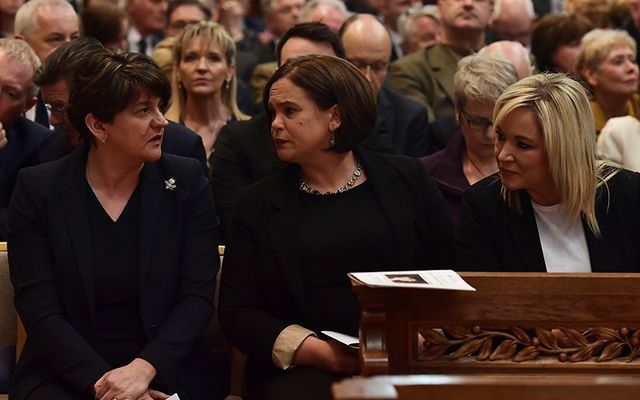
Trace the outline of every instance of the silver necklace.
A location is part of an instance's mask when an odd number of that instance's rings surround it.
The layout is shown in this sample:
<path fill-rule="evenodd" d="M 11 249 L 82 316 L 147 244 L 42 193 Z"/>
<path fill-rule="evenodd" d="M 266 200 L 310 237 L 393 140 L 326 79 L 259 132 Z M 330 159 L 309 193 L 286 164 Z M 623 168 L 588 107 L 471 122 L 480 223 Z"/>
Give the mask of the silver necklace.
<path fill-rule="evenodd" d="M 305 180 L 301 173 L 300 177 L 299 190 L 305 193 L 316 195 L 328 195 L 333 194 L 342 193 L 349 190 L 354 187 L 359 178 L 362 174 L 362 165 L 360 160 L 356 160 L 356 167 L 351 176 L 347 181 L 346 184 L 338 188 L 334 191 L 321 192 L 318 190 L 311 188 L 309 184 Z"/>

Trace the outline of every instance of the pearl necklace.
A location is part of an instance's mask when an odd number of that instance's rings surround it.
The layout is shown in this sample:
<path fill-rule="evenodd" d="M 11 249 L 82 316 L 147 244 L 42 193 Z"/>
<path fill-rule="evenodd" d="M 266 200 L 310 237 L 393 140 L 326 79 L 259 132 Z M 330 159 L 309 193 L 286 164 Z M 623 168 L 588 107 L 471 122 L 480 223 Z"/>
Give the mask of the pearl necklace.
<path fill-rule="evenodd" d="M 318 190 L 311 188 L 309 184 L 305 180 L 301 174 L 300 178 L 299 190 L 303 192 L 308 194 L 319 195 L 328 195 L 333 194 L 342 193 L 349 190 L 354 187 L 359 178 L 362 174 L 362 165 L 359 159 L 356 162 L 356 167 L 351 176 L 348 180 L 345 185 L 340 187 L 334 191 L 321 192 Z"/>

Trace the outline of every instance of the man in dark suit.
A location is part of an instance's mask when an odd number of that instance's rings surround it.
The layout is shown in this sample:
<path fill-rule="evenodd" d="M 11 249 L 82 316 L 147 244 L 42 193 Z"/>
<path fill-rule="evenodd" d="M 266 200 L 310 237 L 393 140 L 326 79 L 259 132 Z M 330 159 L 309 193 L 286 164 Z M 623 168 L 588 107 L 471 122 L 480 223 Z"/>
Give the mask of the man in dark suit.
<path fill-rule="evenodd" d="M 269 123 L 264 110 L 250 120 L 229 124 L 222 128 L 214 146 L 214 151 L 210 158 L 212 183 L 218 214 L 221 220 L 221 235 L 224 240 L 230 224 L 231 212 L 235 202 L 236 195 L 244 188 L 278 171 L 286 165 L 278 159 L 271 137 Z M 279 64 L 286 62 L 289 58 L 310 54 L 319 54 L 343 57 L 344 52 L 338 37 L 324 24 L 316 22 L 297 24 L 286 33 L 278 45 L 276 53 Z M 379 118 L 377 125 L 364 141 L 362 146 L 370 150 L 393 153 L 391 139 L 384 121 Z"/>
<path fill-rule="evenodd" d="M 345 58 L 357 67 L 368 80 L 377 96 L 378 115 L 385 121 L 388 130 L 391 135 L 395 153 L 418 157 L 428 154 L 430 137 L 428 115 L 426 111 L 420 104 L 389 89 L 384 86 L 392 51 L 392 43 L 388 32 L 384 25 L 374 16 L 367 14 L 356 14 L 348 19 L 343 25 L 340 31 L 340 37 L 345 50 Z"/>
<path fill-rule="evenodd" d="M 469 1 L 445 0 L 438 0 L 438 9 L 440 13 L 442 25 L 442 41 L 438 43 L 404 57 L 392 64 L 391 69 L 390 81 L 391 87 L 400 93 L 410 97 L 422 104 L 428 110 L 430 120 L 446 117 L 454 114 L 453 88 L 454 84 L 453 78 L 457 68 L 457 63 L 460 58 L 471 54 L 480 49 L 485 43 L 485 32 L 492 14 L 493 2 L 489 0 Z"/>
<path fill-rule="evenodd" d="M 44 101 L 51 111 L 50 121 L 56 130 L 42 147 L 39 157 L 41 162 L 52 161 L 69 154 L 80 142 L 80 135 L 69 122 L 66 115 L 66 110 L 68 106 L 69 91 L 68 82 L 74 71 L 81 65 L 86 56 L 94 52 L 106 51 L 100 43 L 92 39 L 80 39 L 61 46 L 48 58 L 36 79 L 36 83 L 40 86 Z M 165 129 L 162 145 L 162 152 L 195 158 L 200 162 L 205 172 L 207 171 L 206 157 L 200 136 L 181 125 L 170 122 Z"/>
<path fill-rule="evenodd" d="M 16 14 L 15 21 L 15 37 L 23 40 L 29 44 L 40 60 L 42 64 L 54 50 L 61 45 L 79 37 L 79 21 L 75 10 L 67 0 L 35 0 L 27 2 L 20 7 Z M 50 128 L 48 112 L 40 94 L 38 94 L 36 105 L 25 114 L 27 118 L 38 123 L 46 128 Z"/>
<path fill-rule="evenodd" d="M 163 38 L 163 33 L 166 23 L 166 15 L 168 7 L 168 0 L 127 0 L 125 9 L 129 16 L 131 24 L 127 37 L 129 51 L 136 52 L 150 56 L 153 49 Z"/>
<path fill-rule="evenodd" d="M 2 90 L 0 94 L 0 121 L 6 132 L 7 143 L 0 151 L 0 241 L 6 240 L 5 229 L 5 217 L 10 198 L 16 182 L 18 171 L 23 167 L 38 164 L 37 151 L 43 141 L 49 134 L 49 130 L 24 118 L 22 114 L 34 105 L 37 89 L 33 84 L 33 74 L 40 66 L 40 60 L 26 42 L 15 39 L 0 39 L 0 86 Z"/>

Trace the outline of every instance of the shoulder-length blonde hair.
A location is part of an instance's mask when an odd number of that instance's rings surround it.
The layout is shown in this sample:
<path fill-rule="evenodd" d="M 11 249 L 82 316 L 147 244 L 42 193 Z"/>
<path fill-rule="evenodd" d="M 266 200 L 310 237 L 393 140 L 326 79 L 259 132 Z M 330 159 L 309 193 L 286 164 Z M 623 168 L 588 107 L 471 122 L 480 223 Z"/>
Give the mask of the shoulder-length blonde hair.
<path fill-rule="evenodd" d="M 226 61 L 229 66 L 235 65 L 236 49 L 235 44 L 233 40 L 222 25 L 209 21 L 202 21 L 198 23 L 190 25 L 175 39 L 173 46 L 173 56 L 174 64 L 171 82 L 172 90 L 172 102 L 166 114 L 167 118 L 174 121 L 181 121 L 183 117 L 184 108 L 186 101 L 187 94 L 185 89 L 179 83 L 178 74 L 177 70 L 182 58 L 183 53 L 192 41 L 197 38 L 201 38 L 203 45 L 208 47 L 211 43 L 215 43 L 223 53 Z M 227 87 L 223 86 L 221 95 L 223 104 L 229 108 L 236 120 L 245 120 L 249 118 L 239 110 L 237 103 L 237 84 L 235 70 Z"/>
<path fill-rule="evenodd" d="M 497 100 L 494 111 L 494 129 L 514 110 L 521 107 L 527 108 L 535 113 L 541 127 L 553 182 L 565 207 L 569 221 L 575 223 L 580 217 L 584 218 L 594 235 L 599 236 L 600 232 L 595 212 L 596 190 L 617 172 L 617 168 L 606 168 L 605 163 L 597 162 L 595 154 L 595 127 L 586 90 L 581 84 L 563 74 L 540 74 L 523 79 L 509 87 Z M 502 185 L 502 196 L 511 207 L 520 208 L 519 197 Z"/>

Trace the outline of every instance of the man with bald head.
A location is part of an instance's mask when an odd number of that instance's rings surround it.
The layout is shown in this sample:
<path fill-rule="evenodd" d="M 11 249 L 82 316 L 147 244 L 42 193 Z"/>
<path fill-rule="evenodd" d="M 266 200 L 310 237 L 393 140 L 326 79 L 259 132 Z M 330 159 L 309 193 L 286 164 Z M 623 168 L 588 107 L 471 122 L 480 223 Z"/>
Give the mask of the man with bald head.
<path fill-rule="evenodd" d="M 502 58 L 511 63 L 515 67 L 518 74 L 518 78 L 522 79 L 531 75 L 534 69 L 528 50 L 520 43 L 515 41 L 498 41 L 484 47 L 477 54 L 483 54 L 494 55 Z"/>
<path fill-rule="evenodd" d="M 530 48 L 532 30 L 535 17 L 534 6 L 532 0 L 496 0 L 494 8 L 494 13 L 492 21 L 491 28 L 496 40 L 516 41 L 522 44 L 525 48 Z"/>
<path fill-rule="evenodd" d="M 418 157 L 425 155 L 429 152 L 429 124 L 427 111 L 418 103 L 398 94 L 388 88 L 384 87 L 392 52 L 392 42 L 387 28 L 374 16 L 367 14 L 356 14 L 349 18 L 342 27 L 339 33 L 345 52 L 345 58 L 357 67 L 367 79 L 377 97 L 377 101 L 379 117 L 383 119 L 392 138 L 395 153 Z"/>

